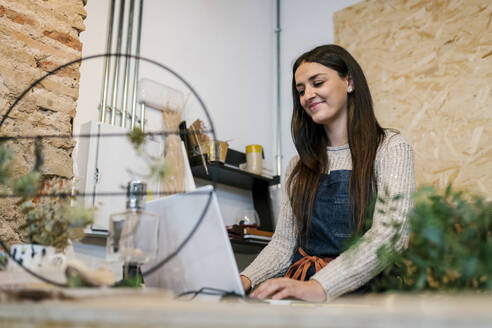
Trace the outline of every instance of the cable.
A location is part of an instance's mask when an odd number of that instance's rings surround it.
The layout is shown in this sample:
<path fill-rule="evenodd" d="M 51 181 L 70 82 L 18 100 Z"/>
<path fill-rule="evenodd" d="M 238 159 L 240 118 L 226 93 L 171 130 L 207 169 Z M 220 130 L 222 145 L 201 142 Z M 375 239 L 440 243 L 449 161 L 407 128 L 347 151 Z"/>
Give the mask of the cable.
<path fill-rule="evenodd" d="M 130 133 L 106 133 L 104 134 L 89 134 L 67 135 L 58 135 L 54 134 L 48 135 L 35 135 L 13 136 L 0 136 L 0 141 L 14 140 L 23 139 L 53 139 L 62 138 L 60 139 L 68 138 L 72 139 L 81 138 L 106 137 L 128 137 Z M 179 132 L 170 132 L 162 130 L 163 131 L 146 132 L 141 134 L 147 137 L 148 136 L 152 137 L 159 136 L 164 136 L 186 134 L 191 134 L 192 132 L 185 131 Z M 213 131 L 209 130 L 201 130 L 202 133 L 213 133 Z"/>
<path fill-rule="evenodd" d="M 212 287 L 202 287 L 201 289 L 197 290 L 183 292 L 177 295 L 175 298 L 178 299 L 188 295 L 194 295 L 188 300 L 193 300 L 196 296 L 201 295 L 209 295 L 225 297 L 234 297 L 243 298 L 245 297 L 241 295 L 234 292 L 216 288 Z"/>
<path fill-rule="evenodd" d="M 72 193 L 70 192 L 46 193 L 42 193 L 36 194 L 32 197 L 49 198 L 67 198 L 82 197 L 91 196 L 95 195 L 103 197 L 116 196 L 127 196 L 126 190 L 121 192 L 110 192 L 84 193 L 76 192 Z M 153 195 L 164 196 L 174 195 L 176 193 L 170 192 L 161 192 L 147 191 Z M 0 193 L 0 198 L 19 198 L 19 196 L 14 194 L 4 194 Z M 199 192 L 190 193 L 190 195 L 198 195 L 210 192 L 206 192 L 198 191 Z"/>

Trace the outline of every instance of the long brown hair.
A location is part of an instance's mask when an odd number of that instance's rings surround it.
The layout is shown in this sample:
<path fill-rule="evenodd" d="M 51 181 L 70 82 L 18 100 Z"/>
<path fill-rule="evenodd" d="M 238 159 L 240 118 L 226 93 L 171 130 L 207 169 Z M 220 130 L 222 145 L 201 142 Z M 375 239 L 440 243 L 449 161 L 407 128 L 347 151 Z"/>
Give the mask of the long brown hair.
<path fill-rule="evenodd" d="M 343 48 L 337 45 L 325 45 L 316 48 L 300 56 L 293 65 L 292 91 L 294 104 L 291 125 L 292 137 L 300 159 L 294 167 L 287 181 L 287 188 L 293 211 L 299 227 L 306 221 L 306 234 L 310 225 L 315 196 L 323 174 L 328 168 L 328 158 L 326 150 L 329 141 L 323 126 L 314 122 L 301 106 L 299 94 L 296 87 L 295 72 L 302 63 L 307 62 L 318 63 L 336 71 L 341 78 L 349 77 L 353 80 L 354 91 L 348 94 L 347 105 L 348 114 L 347 125 L 348 141 L 351 153 L 352 163 L 352 169 L 349 185 L 349 197 L 353 202 L 352 221 L 358 232 L 362 229 L 370 201 L 371 185 L 375 186 L 374 163 L 378 147 L 384 138 L 384 131 L 377 121 L 374 113 L 371 95 L 366 79 L 360 66 L 352 56 Z"/>

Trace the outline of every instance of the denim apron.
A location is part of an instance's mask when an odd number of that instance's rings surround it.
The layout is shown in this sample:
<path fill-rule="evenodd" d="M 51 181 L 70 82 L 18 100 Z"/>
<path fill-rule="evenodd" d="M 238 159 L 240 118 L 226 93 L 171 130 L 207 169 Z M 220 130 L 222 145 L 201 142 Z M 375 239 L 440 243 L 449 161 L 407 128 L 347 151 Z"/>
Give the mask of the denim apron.
<path fill-rule="evenodd" d="M 331 174 L 323 174 L 319 187 L 316 194 L 311 217 L 311 222 L 309 230 L 309 234 L 306 239 L 306 222 L 304 222 L 298 241 L 298 247 L 301 247 L 309 256 L 316 256 L 320 258 L 336 258 L 344 249 L 344 242 L 351 237 L 355 229 L 355 224 L 353 220 L 353 202 L 349 199 L 348 192 L 351 170 L 336 170 L 329 173 Z M 306 280 L 316 273 L 314 265 L 307 270 Z M 303 257 L 297 249 L 294 255 L 292 263 L 295 263 Z M 356 291 L 358 293 L 368 291 L 367 284 Z"/>

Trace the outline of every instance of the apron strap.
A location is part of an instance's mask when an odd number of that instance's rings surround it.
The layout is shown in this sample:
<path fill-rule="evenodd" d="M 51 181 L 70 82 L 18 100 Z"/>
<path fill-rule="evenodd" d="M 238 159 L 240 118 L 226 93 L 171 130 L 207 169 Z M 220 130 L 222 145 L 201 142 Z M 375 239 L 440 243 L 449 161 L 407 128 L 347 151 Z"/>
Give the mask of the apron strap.
<path fill-rule="evenodd" d="M 315 256 L 309 256 L 301 247 L 298 250 L 303 257 L 299 260 L 290 266 L 290 267 L 285 275 L 285 277 L 297 280 L 306 281 L 306 275 L 310 267 L 313 265 L 315 266 L 315 272 L 317 272 L 326 266 L 326 265 L 335 258 L 322 258 Z"/>

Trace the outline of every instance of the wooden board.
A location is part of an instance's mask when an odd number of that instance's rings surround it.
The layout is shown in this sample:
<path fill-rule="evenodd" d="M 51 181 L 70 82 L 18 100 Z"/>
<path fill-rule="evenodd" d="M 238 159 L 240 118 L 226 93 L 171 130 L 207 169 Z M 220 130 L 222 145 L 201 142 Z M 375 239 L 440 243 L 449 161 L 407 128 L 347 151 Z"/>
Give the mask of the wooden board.
<path fill-rule="evenodd" d="M 487 0 L 438 0 L 434 1 L 420 0 L 373 0 L 363 2 L 336 12 L 334 16 L 336 42 L 349 50 L 362 66 L 371 89 L 377 116 L 382 126 L 397 128 L 412 143 L 415 153 L 417 184 L 431 184 L 443 187 L 452 181 L 455 187 L 492 197 L 492 3 Z"/>

